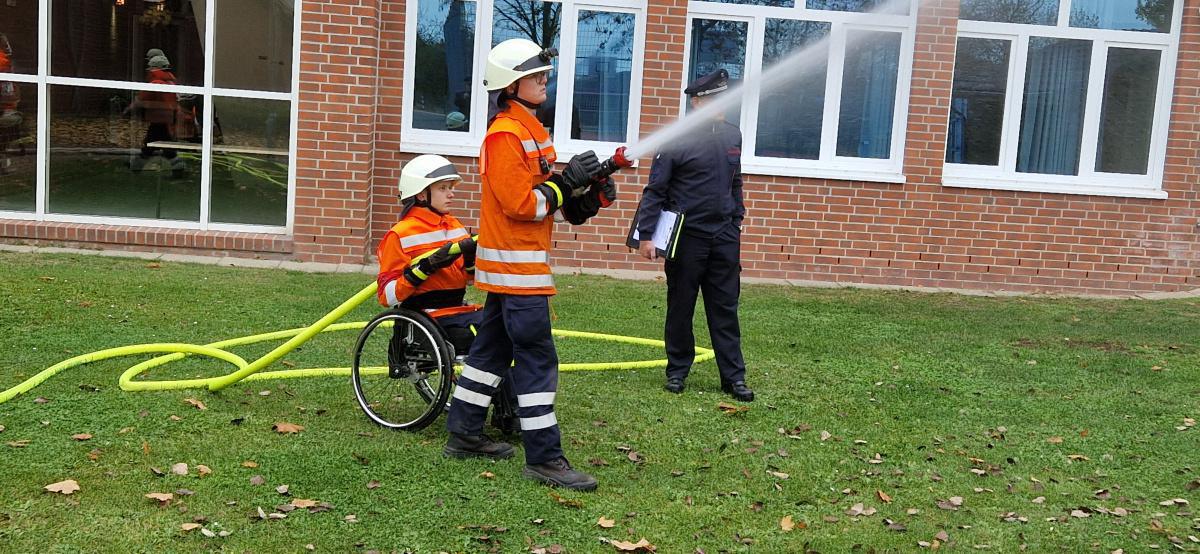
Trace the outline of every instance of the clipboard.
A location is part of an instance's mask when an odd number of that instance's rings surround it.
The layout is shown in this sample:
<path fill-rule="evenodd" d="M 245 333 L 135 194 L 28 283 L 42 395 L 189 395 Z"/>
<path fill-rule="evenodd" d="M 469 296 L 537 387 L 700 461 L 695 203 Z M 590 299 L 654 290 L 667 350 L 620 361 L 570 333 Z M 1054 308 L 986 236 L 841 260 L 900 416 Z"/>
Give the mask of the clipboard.
<path fill-rule="evenodd" d="M 662 210 L 653 235 L 650 240 L 654 243 L 658 256 L 668 260 L 674 260 L 678 240 L 684 224 L 685 214 L 670 210 Z M 642 238 L 638 229 L 638 219 L 635 215 L 627 237 L 626 245 L 635 250 L 639 248 Z"/>

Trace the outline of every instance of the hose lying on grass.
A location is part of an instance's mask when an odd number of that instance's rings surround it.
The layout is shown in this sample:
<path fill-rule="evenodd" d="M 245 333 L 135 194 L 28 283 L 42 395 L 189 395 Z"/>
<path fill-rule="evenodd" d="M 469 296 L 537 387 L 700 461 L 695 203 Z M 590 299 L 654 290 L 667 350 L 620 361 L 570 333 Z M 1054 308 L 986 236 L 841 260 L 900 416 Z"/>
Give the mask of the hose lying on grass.
<path fill-rule="evenodd" d="M 334 323 L 375 294 L 378 284 L 372 283 L 308 327 L 240 337 L 202 345 L 182 343 L 158 343 L 124 346 L 97 351 L 73 357 L 53 365 L 14 387 L 0 392 L 0 404 L 28 391 L 60 372 L 70 368 L 106 359 L 151 353 L 167 354 L 134 365 L 123 372 L 119 379 L 120 388 L 127 391 L 170 390 L 207 387 L 210 391 L 220 390 L 240 381 L 350 375 L 351 368 L 313 368 L 261 372 L 268 366 L 320 333 L 362 329 L 368 322 Z M 189 355 L 209 356 L 232 364 L 237 369 L 230 374 L 198 379 L 153 381 L 133 381 L 137 375 L 152 368 L 182 359 Z M 666 359 L 640 361 L 560 364 L 561 371 L 642 369 L 666 367 Z M 636 337 L 555 329 L 552 334 L 561 337 L 593 339 L 639 345 L 664 347 L 663 341 Z M 282 339 L 289 340 L 250 363 L 224 348 Z M 713 359 L 715 355 L 711 349 L 696 347 L 696 363 Z"/>

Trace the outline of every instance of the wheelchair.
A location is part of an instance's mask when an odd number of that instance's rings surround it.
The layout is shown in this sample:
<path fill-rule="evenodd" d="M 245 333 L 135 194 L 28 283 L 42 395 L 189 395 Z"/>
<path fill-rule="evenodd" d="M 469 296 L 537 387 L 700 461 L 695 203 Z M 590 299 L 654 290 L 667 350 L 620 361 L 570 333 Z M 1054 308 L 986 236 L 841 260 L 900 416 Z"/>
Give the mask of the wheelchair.
<path fill-rule="evenodd" d="M 382 427 L 415 432 L 427 427 L 449 408 L 449 400 L 457 378 L 457 370 L 467 353 L 456 351 L 455 342 L 465 351 L 465 342 L 459 337 L 454 337 L 434 318 L 422 311 L 399 307 L 385 310 L 370 320 L 360 332 L 355 345 L 351 370 L 353 386 L 357 401 L 368 418 Z M 505 378 L 493 399 L 492 426 L 508 436 L 517 433 L 516 402 L 509 383 Z"/>

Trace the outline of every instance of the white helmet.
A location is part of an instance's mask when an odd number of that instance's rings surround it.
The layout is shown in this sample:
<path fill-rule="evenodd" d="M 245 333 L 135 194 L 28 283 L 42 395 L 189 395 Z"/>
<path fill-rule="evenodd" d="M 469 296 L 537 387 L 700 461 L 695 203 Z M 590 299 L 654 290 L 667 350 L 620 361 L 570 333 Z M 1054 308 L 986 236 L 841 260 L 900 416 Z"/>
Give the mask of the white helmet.
<path fill-rule="evenodd" d="M 158 48 L 152 48 L 147 50 L 145 56 L 148 61 L 153 58 L 157 56 L 165 56 L 164 51 Z"/>
<path fill-rule="evenodd" d="M 401 200 L 405 200 L 416 195 L 434 183 L 448 180 L 461 181 L 462 179 L 451 162 L 442 156 L 429 154 L 416 157 L 410 161 L 403 167 L 399 181 L 399 196 Z"/>
<path fill-rule="evenodd" d="M 170 63 L 167 57 L 160 55 L 154 57 L 149 59 L 147 65 L 147 69 L 165 69 L 169 67 Z"/>
<path fill-rule="evenodd" d="M 559 54 L 555 48 L 544 49 L 530 39 L 518 39 L 505 40 L 493 48 L 488 55 L 484 78 L 485 88 L 489 91 L 501 90 L 525 76 L 552 69 L 551 60 Z"/>

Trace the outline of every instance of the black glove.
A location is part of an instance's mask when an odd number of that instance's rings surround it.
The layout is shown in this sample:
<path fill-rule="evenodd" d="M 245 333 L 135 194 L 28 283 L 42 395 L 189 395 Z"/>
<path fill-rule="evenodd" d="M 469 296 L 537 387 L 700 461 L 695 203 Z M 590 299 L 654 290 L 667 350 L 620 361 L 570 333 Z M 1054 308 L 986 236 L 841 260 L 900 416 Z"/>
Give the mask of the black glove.
<path fill-rule="evenodd" d="M 594 152 L 590 150 L 571 158 L 562 174 L 562 184 L 569 188 L 570 192 L 563 190 L 564 195 L 574 197 L 581 196 L 592 182 L 598 175 L 600 170 L 600 163 Z"/>
<path fill-rule="evenodd" d="M 431 275 L 441 269 L 450 265 L 463 254 L 459 243 L 453 242 L 447 242 L 432 253 L 413 260 L 405 271 L 404 275 L 407 280 L 415 286 L 419 286 Z"/>
<path fill-rule="evenodd" d="M 464 269 L 469 272 L 474 271 L 475 267 L 476 252 L 477 246 L 477 236 L 472 236 L 458 242 L 464 263 Z"/>
<path fill-rule="evenodd" d="M 610 176 L 605 176 L 593 184 L 590 192 L 594 191 L 596 192 L 600 207 L 608 207 L 616 200 L 617 194 L 615 183 Z"/>

